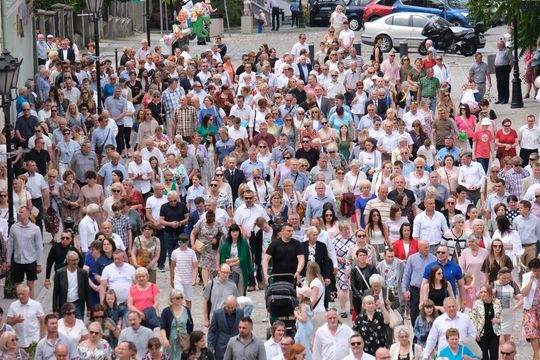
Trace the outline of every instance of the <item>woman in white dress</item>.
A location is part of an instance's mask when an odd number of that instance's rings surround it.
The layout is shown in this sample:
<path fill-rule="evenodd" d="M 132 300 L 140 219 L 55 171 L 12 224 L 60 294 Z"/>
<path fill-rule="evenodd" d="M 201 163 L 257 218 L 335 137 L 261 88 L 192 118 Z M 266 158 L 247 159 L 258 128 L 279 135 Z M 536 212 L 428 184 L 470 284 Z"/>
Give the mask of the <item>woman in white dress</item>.
<path fill-rule="evenodd" d="M 521 256 L 524 252 L 519 234 L 517 230 L 511 228 L 511 224 L 509 220 L 506 216 L 498 216 L 496 219 L 497 228 L 493 234 L 493 239 L 500 239 L 503 243 L 505 254 L 511 259 L 513 264 L 512 277 L 519 284 L 519 273 L 521 268 L 520 263 Z"/>
<path fill-rule="evenodd" d="M 425 171 L 425 160 L 422 158 L 416 158 L 414 161 L 415 171 L 411 173 L 407 179 L 408 187 L 410 189 L 414 192 L 416 199 L 423 199 L 422 195 L 424 191 L 429 183 L 429 175 L 427 171 Z"/>

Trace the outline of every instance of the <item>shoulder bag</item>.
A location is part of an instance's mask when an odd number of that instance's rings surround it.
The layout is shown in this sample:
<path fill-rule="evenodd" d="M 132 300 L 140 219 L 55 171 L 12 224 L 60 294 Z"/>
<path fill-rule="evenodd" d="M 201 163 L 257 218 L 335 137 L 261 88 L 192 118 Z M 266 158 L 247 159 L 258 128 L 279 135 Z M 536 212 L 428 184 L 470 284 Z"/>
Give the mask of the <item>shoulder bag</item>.
<path fill-rule="evenodd" d="M 355 181 L 352 192 L 347 192 L 342 194 L 342 198 L 341 202 L 340 207 L 341 212 L 344 217 L 350 217 L 354 215 L 355 213 L 355 199 L 354 190 L 356 186 L 359 176 L 359 174 L 358 174 Z"/>
<path fill-rule="evenodd" d="M 300 219 L 303 219 L 305 215 L 305 207 L 302 203 L 298 196 L 298 195 L 297 191 L 293 189 L 297 201 L 296 210 L 297 214 L 299 215 Z"/>
<path fill-rule="evenodd" d="M 393 329 L 403 323 L 403 319 L 400 313 L 396 310 L 391 308 L 391 305 L 390 308 L 387 310 L 389 314 L 389 327 Z M 387 295 L 386 297 L 389 301 L 389 296 L 390 290 L 391 289 L 387 288 Z M 386 306 L 386 304 L 383 305 Z"/>

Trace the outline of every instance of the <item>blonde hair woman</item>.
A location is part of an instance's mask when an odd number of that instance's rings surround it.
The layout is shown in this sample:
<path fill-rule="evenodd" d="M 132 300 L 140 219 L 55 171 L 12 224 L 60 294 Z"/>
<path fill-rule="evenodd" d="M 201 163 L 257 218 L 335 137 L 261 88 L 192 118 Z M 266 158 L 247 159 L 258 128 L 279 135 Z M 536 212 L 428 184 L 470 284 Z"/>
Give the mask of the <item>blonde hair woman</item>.
<path fill-rule="evenodd" d="M 345 14 L 345 8 L 341 5 L 337 5 L 334 12 L 331 14 L 330 19 L 330 26 L 334 28 L 336 31 L 336 37 L 340 35 L 338 34 L 344 29 L 343 25 L 344 21 L 347 21 L 347 17 Z"/>
<path fill-rule="evenodd" d="M 125 197 L 125 192 L 122 183 L 114 183 L 109 187 L 110 196 L 105 199 L 103 203 L 103 209 L 107 214 L 107 218 L 112 217 L 113 215 L 112 205 L 117 201 L 119 201 L 123 198 Z"/>

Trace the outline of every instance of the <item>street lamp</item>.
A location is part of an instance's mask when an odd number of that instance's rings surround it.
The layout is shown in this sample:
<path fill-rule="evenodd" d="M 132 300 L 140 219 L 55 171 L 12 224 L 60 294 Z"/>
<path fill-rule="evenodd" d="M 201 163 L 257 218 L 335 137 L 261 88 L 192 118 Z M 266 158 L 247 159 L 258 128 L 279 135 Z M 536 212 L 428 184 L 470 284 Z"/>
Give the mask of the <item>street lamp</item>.
<path fill-rule="evenodd" d="M 514 18 L 513 23 L 513 33 L 514 37 L 513 42 L 513 52 L 514 64 L 512 84 L 512 91 L 511 108 L 524 108 L 521 86 L 521 82 L 519 70 L 518 45 L 518 22 L 517 18 Z"/>
<path fill-rule="evenodd" d="M 0 96 L 2 96 L 2 106 L 5 118 L 6 148 L 8 188 L 8 202 L 9 206 L 8 213 L 9 213 L 8 222 L 9 228 L 14 223 L 13 200 L 13 191 L 12 187 L 13 183 L 13 170 L 11 162 L 11 130 L 12 126 L 11 122 L 10 109 L 12 100 L 13 100 L 11 96 L 12 90 L 16 89 L 21 64 L 24 59 L 19 60 L 10 55 L 10 52 L 6 50 L 0 56 Z"/>
<path fill-rule="evenodd" d="M 8 229 L 10 229 L 14 222 L 13 179 L 12 153 L 11 142 L 11 134 L 12 128 L 10 112 L 12 97 L 12 90 L 16 89 L 19 75 L 20 67 L 23 59 L 19 60 L 10 55 L 9 51 L 5 50 L 0 56 L 0 95 L 2 99 L 2 108 L 4 113 L 5 125 L 4 125 L 6 141 L 6 155 L 7 177 L 8 211 Z M 15 298 L 15 293 L 10 270 L 7 275 L 4 290 L 4 298 Z"/>
<path fill-rule="evenodd" d="M 86 0 L 87 8 L 91 14 L 91 15 L 89 20 L 94 23 L 94 34 L 95 50 L 96 72 L 97 102 L 97 111 L 100 115 L 102 111 L 101 86 L 100 60 L 99 39 L 99 20 L 103 4 L 103 0 Z"/>

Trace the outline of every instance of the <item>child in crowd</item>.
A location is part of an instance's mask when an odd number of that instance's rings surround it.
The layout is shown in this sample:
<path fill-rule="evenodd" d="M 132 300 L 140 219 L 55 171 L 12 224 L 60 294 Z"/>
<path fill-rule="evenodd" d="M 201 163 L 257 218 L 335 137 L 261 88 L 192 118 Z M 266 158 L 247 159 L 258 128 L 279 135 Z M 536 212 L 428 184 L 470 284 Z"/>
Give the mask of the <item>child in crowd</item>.
<path fill-rule="evenodd" d="M 465 308 L 464 312 L 468 315 L 471 310 L 473 305 L 476 300 L 477 289 L 474 285 L 474 276 L 471 272 L 466 272 L 463 277 L 465 285 Z"/>
<path fill-rule="evenodd" d="M 299 306 L 295 308 L 294 313 L 296 320 L 296 325 L 297 331 L 294 338 L 295 343 L 303 345 L 306 349 L 306 359 L 311 360 L 311 353 L 309 350 L 311 345 L 310 340 L 311 334 L 313 330 L 312 317 L 313 314 L 310 306 L 311 298 L 311 289 L 308 287 L 303 287 L 301 288 L 297 288 L 297 292 L 299 301 Z"/>

